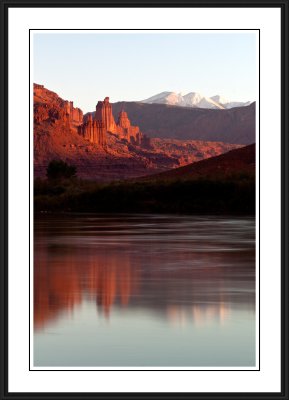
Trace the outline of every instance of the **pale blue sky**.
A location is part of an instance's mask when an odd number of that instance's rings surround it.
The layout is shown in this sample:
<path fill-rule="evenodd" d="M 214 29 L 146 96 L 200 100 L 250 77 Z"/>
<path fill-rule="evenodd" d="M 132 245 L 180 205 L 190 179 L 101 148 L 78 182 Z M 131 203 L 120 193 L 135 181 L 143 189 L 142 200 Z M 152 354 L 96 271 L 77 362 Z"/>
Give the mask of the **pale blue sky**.
<path fill-rule="evenodd" d="M 103 33 L 99 34 L 83 33 L 72 34 L 67 32 L 60 33 L 34 33 L 33 52 L 33 81 L 40 84 L 56 92 L 63 98 L 72 101 L 85 112 L 94 110 L 97 101 L 109 95 L 111 102 L 142 100 L 164 91 L 174 91 L 179 93 L 198 92 L 209 97 L 218 94 L 232 101 L 255 101 L 257 96 L 256 85 L 258 78 L 256 70 L 257 59 L 255 34 L 244 31 L 240 33 L 187 33 L 183 34 L 161 33 Z"/>

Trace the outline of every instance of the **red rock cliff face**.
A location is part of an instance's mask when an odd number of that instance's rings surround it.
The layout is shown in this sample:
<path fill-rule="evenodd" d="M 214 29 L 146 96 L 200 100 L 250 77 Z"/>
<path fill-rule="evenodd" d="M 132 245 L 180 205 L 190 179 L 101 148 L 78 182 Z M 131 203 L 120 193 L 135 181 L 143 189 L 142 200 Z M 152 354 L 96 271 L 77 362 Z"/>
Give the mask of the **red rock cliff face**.
<path fill-rule="evenodd" d="M 68 114 L 70 122 L 77 124 L 81 124 L 83 120 L 83 113 L 81 109 L 73 107 L 73 102 L 71 101 L 65 101 L 66 109 L 66 113 Z"/>
<path fill-rule="evenodd" d="M 83 123 L 83 112 L 78 108 L 74 108 L 73 102 L 64 100 L 60 98 L 57 94 L 47 89 L 42 85 L 34 84 L 34 123 L 39 124 L 44 121 L 60 126 L 64 126 L 69 129 L 76 130 L 79 125 Z"/>

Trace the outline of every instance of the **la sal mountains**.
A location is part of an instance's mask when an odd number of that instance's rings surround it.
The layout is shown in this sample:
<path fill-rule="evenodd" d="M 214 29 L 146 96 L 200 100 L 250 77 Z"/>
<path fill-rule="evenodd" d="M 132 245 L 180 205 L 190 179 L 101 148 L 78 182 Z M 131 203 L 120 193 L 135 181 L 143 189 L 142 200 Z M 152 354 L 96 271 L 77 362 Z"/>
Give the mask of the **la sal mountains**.
<path fill-rule="evenodd" d="M 250 101 L 244 102 L 234 101 L 230 101 L 219 95 L 208 97 L 196 92 L 191 92 L 185 95 L 178 93 L 165 91 L 151 97 L 141 101 L 144 103 L 155 104 L 153 103 L 172 105 L 184 107 L 192 107 L 212 109 L 230 109 L 230 108 L 246 106 L 250 105 L 252 103 Z"/>
<path fill-rule="evenodd" d="M 42 85 L 34 84 L 34 176 L 44 177 L 48 163 L 55 158 L 76 165 L 78 177 L 103 181 L 119 180 L 154 174 L 169 170 L 224 153 L 255 141 L 255 109 L 254 105 L 223 110 L 182 107 L 163 104 L 149 104 L 137 102 L 119 102 L 111 105 L 107 96 L 103 101 L 98 101 L 95 110 L 85 114 L 70 101 L 64 100 L 55 93 L 47 89 Z"/>

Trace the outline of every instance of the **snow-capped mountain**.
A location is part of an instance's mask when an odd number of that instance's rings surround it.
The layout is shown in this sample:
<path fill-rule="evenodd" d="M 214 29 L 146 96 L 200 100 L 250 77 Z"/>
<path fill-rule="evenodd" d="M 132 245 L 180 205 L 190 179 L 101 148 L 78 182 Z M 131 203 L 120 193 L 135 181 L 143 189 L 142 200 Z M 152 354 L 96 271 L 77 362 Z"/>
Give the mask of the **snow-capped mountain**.
<path fill-rule="evenodd" d="M 212 99 L 213 98 L 206 97 L 198 93 L 192 92 L 183 96 L 183 98 L 185 102 L 185 106 L 188 107 L 208 108 L 211 109 L 224 109 L 225 107 Z"/>
<path fill-rule="evenodd" d="M 146 100 L 141 101 L 147 103 L 151 103 L 164 104 L 181 106 L 185 106 L 185 103 L 181 93 L 177 94 L 179 93 L 165 91 L 153 96 Z"/>
<path fill-rule="evenodd" d="M 218 95 L 214 96 L 212 96 L 211 99 L 217 103 L 222 105 L 223 106 L 227 109 L 235 107 L 239 107 L 246 106 L 250 105 L 252 103 L 250 101 L 244 102 L 242 102 L 230 101 L 225 98 Z"/>
<path fill-rule="evenodd" d="M 201 93 L 191 92 L 185 95 L 178 93 L 165 91 L 151 97 L 140 102 L 147 103 L 151 104 L 155 103 L 160 104 L 164 104 L 177 106 L 186 107 L 213 109 L 227 109 L 235 107 L 241 107 L 250 105 L 252 103 L 250 101 L 246 102 L 242 102 L 230 101 L 218 95 L 210 97 L 203 96 Z"/>
<path fill-rule="evenodd" d="M 224 104 L 225 108 L 229 109 L 230 108 L 239 107 L 248 106 L 253 102 L 247 101 L 249 102 L 231 102 Z"/>

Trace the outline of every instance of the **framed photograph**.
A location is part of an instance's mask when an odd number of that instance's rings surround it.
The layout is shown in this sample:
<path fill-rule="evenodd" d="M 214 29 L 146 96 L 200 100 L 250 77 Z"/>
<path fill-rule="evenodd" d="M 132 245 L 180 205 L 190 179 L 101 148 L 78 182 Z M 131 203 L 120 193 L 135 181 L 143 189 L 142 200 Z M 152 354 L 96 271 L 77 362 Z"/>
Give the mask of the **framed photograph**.
<path fill-rule="evenodd" d="M 288 399 L 288 77 L 288 1 L 230 1 L 138 2 L 88 1 L 36 2 L 1 0 L 1 219 L 1 399 L 16 398 L 169 399 L 257 398 Z"/>

